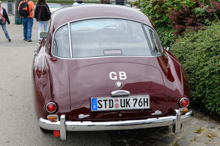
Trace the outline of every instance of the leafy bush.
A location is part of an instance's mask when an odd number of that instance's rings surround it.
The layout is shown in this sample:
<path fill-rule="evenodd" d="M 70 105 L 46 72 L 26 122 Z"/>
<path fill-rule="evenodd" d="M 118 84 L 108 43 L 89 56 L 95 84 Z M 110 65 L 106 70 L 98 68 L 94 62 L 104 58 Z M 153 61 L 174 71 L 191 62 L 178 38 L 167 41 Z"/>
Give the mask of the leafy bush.
<path fill-rule="evenodd" d="M 175 42 L 175 37 L 176 37 L 173 32 L 174 32 L 174 30 L 164 27 L 159 27 L 161 28 L 157 28 L 157 32 L 160 39 L 161 43 L 163 47 L 171 47 L 169 46 Z"/>
<path fill-rule="evenodd" d="M 188 30 L 198 30 L 202 28 L 203 26 L 207 26 L 211 24 L 209 23 L 220 18 L 220 3 L 213 1 L 208 2 L 204 0 L 203 1 L 204 3 L 198 0 L 194 3 L 195 5 L 191 7 L 187 7 L 184 5 L 178 10 L 173 9 L 175 8 L 171 8 L 171 12 L 169 15 L 169 19 L 170 17 L 172 24 L 173 22 L 173 29 L 176 30 L 174 33 L 179 35 L 183 35 L 183 34 L 186 30 L 188 27 Z"/>
<path fill-rule="evenodd" d="M 175 33 L 177 35 L 183 35 L 186 30 L 197 30 L 202 29 L 203 26 L 209 26 L 212 22 L 213 21 L 219 19 L 220 15 L 220 0 L 165 0 L 142 0 L 141 3 L 141 11 L 147 15 L 152 21 L 157 30 L 159 30 L 158 34 L 161 40 L 162 44 L 166 46 L 170 46 L 175 40 L 176 36 L 172 35 L 171 32 Z M 171 37 L 169 38 L 164 38 L 166 37 Z"/>
<path fill-rule="evenodd" d="M 174 8 L 172 9 L 177 10 L 181 9 L 181 5 L 186 5 L 184 6 L 190 7 L 195 5 L 195 0 L 142 0 L 141 3 L 142 12 L 146 14 L 146 15 L 150 17 L 150 18 L 153 22 L 155 27 L 165 27 L 172 28 L 171 21 L 169 18 L 170 8 Z"/>
<path fill-rule="evenodd" d="M 194 5 L 195 2 L 191 0 L 174 0 L 176 1 L 168 0 L 142 0 L 141 3 L 141 11 L 147 15 L 152 21 L 157 30 L 159 36 L 161 41 L 162 45 L 167 47 L 171 45 L 171 44 L 175 42 L 175 37 L 177 37 L 172 34 L 173 33 L 175 32 L 172 30 L 172 23 L 170 18 L 169 17 L 171 10 L 170 8 L 174 8 L 175 10 L 179 10 L 181 7 L 181 5 L 185 5 L 189 7 Z"/>
<path fill-rule="evenodd" d="M 187 32 L 183 38 L 179 38 L 177 42 L 171 46 L 171 52 L 179 59 L 186 71 L 188 75 L 190 86 L 191 100 L 193 103 L 197 103 L 201 105 L 207 112 L 214 113 L 218 113 L 220 116 L 220 32 L 219 34 L 220 26 L 220 22 L 211 25 L 204 31 L 200 30 L 196 32 Z"/>
<path fill-rule="evenodd" d="M 194 6 L 195 2 L 191 0 L 177 0 L 173 1 L 159 0 L 142 0 L 141 3 L 141 8 L 142 12 L 146 14 L 152 21 L 157 30 L 159 36 L 162 44 L 165 48 L 166 45 L 167 47 L 176 41 L 175 40 L 176 36 L 173 34 L 171 34 L 175 32 L 172 29 L 172 23 L 170 18 L 169 17 L 171 10 L 170 8 L 172 8 L 176 10 L 179 10 L 181 7 L 181 5 L 185 5 L 189 7 L 192 6 Z"/>
<path fill-rule="evenodd" d="M 130 4 L 131 8 L 133 5 L 137 7 L 139 6 L 139 5 L 138 1 L 134 1 L 136 2 L 131 2 Z"/>

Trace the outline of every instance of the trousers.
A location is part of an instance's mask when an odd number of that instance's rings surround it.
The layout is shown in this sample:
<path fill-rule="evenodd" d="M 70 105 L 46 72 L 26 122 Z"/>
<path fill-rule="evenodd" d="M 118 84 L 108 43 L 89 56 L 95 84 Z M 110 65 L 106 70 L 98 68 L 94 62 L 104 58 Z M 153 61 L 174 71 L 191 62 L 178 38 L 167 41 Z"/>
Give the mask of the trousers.
<path fill-rule="evenodd" d="M 7 39 L 10 39 L 8 32 L 6 28 L 6 23 L 5 25 L 1 25 L 2 29 L 4 32 Z M 0 21 L 1 22 L 2 22 L 1 18 Z"/>
<path fill-rule="evenodd" d="M 24 17 L 23 19 L 22 17 L 23 31 L 24 35 L 24 39 L 29 40 L 31 40 L 32 33 L 33 19 L 34 18 L 28 17 Z"/>
<path fill-rule="evenodd" d="M 42 26 L 44 26 L 44 32 L 48 32 L 47 25 L 48 25 L 48 21 L 38 21 L 38 27 L 39 25 L 38 30 L 38 39 L 41 40 L 43 39 L 41 38 L 40 37 L 40 32 L 42 32 Z"/>

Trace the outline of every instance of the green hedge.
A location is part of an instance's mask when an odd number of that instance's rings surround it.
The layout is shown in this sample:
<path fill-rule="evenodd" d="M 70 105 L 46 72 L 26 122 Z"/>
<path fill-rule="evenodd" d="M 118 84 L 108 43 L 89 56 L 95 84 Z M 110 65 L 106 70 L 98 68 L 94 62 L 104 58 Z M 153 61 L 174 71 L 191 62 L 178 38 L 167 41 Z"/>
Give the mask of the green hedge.
<path fill-rule="evenodd" d="M 175 37 L 175 34 L 173 32 L 175 31 L 171 29 L 166 27 L 159 27 L 158 29 L 157 27 L 157 32 L 160 39 L 161 43 L 163 47 L 171 47 L 169 46 L 175 42 L 176 35 Z"/>
<path fill-rule="evenodd" d="M 142 12 L 149 16 L 150 18 L 153 22 L 156 28 L 157 27 L 165 27 L 172 28 L 172 23 L 170 19 L 169 20 L 169 15 L 171 11 L 171 7 L 172 8 L 176 10 L 180 10 L 182 7 L 182 5 L 185 5 L 186 7 L 190 7 L 195 5 L 195 1 L 193 0 L 141 0 L 141 8 Z"/>
<path fill-rule="evenodd" d="M 216 113 L 220 115 L 220 32 L 219 34 L 220 26 L 219 22 L 211 25 L 205 30 L 200 30 L 197 32 L 187 32 L 183 38 L 179 38 L 177 42 L 172 45 L 170 50 L 180 61 L 185 69 L 188 75 L 190 86 L 191 99 L 193 103 L 197 103 L 201 105 L 203 109 L 210 113 Z"/>
<path fill-rule="evenodd" d="M 169 20 L 169 15 L 171 11 L 170 7 L 171 8 L 173 8 L 176 10 L 182 9 L 181 8 L 182 5 L 186 5 L 188 8 L 196 3 L 190 0 L 177 0 L 173 1 L 171 0 L 167 1 L 161 0 L 141 0 L 141 11 L 147 15 L 152 21 L 157 30 L 159 36 L 162 44 L 165 47 L 167 47 L 174 43 L 175 41 L 176 36 L 173 34 L 174 30 L 172 30 L 172 23 L 170 19 Z"/>
<path fill-rule="evenodd" d="M 213 21 L 220 19 L 220 3 L 219 5 L 220 0 L 141 0 L 140 10 L 148 16 L 149 16 L 157 30 L 164 30 L 163 32 L 161 31 L 163 34 L 158 33 L 159 36 L 163 45 L 166 46 L 170 46 L 174 42 L 176 37 L 177 36 L 180 35 L 184 34 L 185 30 L 188 28 L 192 30 L 196 30 L 200 29 L 204 26 L 207 26 Z M 169 32 L 172 32 L 176 34 L 176 36 L 174 36 Z M 163 37 L 168 37 L 166 36 L 172 36 L 169 38 L 165 38 Z"/>

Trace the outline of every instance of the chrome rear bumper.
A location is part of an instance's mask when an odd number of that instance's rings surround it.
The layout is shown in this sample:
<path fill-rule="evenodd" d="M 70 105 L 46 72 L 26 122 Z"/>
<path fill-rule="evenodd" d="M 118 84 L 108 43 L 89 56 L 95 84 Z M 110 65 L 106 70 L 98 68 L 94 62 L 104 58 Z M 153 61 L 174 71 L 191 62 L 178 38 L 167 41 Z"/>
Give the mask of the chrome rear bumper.
<path fill-rule="evenodd" d="M 40 118 L 39 121 L 39 126 L 44 129 L 49 130 L 56 130 L 60 131 L 60 138 L 63 140 L 67 139 L 66 138 L 66 131 L 94 131 L 115 130 L 127 130 L 136 129 L 149 128 L 167 126 L 173 125 L 173 132 L 176 133 L 180 129 L 181 123 L 188 121 L 192 113 L 192 111 L 187 112 L 185 115 L 181 115 L 181 114 L 180 110 L 175 110 L 177 115 L 173 116 L 162 117 L 154 118 L 150 118 L 141 120 L 137 120 L 117 121 L 104 122 L 78 121 L 66 121 L 65 116 L 66 115 L 61 115 L 60 119 L 61 120 L 56 122 L 52 122 L 46 119 Z"/>

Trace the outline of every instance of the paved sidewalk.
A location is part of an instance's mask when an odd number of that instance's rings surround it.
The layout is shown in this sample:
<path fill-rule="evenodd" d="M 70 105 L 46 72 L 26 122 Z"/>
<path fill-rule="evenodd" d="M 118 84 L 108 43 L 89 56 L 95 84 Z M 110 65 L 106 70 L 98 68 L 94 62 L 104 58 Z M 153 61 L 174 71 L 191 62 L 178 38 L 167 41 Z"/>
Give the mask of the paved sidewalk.
<path fill-rule="evenodd" d="M 176 134 L 172 133 L 171 131 L 171 127 L 166 127 L 147 129 L 139 130 L 119 131 L 115 132 L 115 131 L 108 132 L 110 136 L 111 140 L 111 145 L 114 146 L 169 146 L 220 146 L 220 119 L 219 115 L 217 119 L 213 118 L 206 114 L 200 111 L 201 112 L 196 113 L 198 111 L 198 108 L 193 107 L 193 111 L 195 111 L 195 115 L 190 121 L 184 124 L 183 125 L 182 129 Z"/>
<path fill-rule="evenodd" d="M 220 120 L 219 116 L 215 119 L 211 117 L 200 111 L 200 112 L 196 113 L 192 120 L 187 123 L 183 124 L 183 126 L 179 133 L 175 134 L 171 132 L 171 127 L 166 127 L 156 128 L 136 130 L 116 131 L 110 131 L 106 132 L 109 136 L 111 140 L 110 145 L 115 146 L 146 146 L 150 145 L 159 146 L 165 146 L 169 145 L 174 146 L 214 146 L 220 146 Z M 5 47 L 10 49 L 14 47 L 15 50 L 17 46 L 18 47 L 25 47 L 36 46 L 37 47 L 38 35 L 37 37 L 38 26 L 35 20 L 34 21 L 32 36 L 32 41 L 34 42 L 29 42 L 23 41 L 23 25 L 16 25 L 14 21 L 14 16 L 9 16 L 11 23 L 10 25 L 7 25 L 7 29 L 11 38 L 12 42 L 8 42 L 8 41 L 5 37 L 3 32 L 0 27 L 0 48 Z M 198 110 L 198 108 L 194 108 L 194 112 Z"/>

